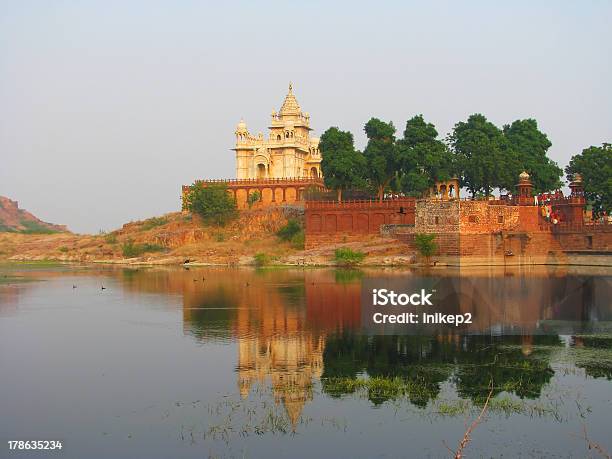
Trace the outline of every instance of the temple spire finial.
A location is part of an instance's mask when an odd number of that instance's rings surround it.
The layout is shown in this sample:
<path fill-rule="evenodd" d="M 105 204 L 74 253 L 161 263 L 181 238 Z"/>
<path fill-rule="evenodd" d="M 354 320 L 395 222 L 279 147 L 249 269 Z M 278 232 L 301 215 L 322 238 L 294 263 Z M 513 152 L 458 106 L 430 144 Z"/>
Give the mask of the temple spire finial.
<path fill-rule="evenodd" d="M 292 93 L 292 89 L 293 89 L 291 80 L 289 83 L 289 93 Z"/>

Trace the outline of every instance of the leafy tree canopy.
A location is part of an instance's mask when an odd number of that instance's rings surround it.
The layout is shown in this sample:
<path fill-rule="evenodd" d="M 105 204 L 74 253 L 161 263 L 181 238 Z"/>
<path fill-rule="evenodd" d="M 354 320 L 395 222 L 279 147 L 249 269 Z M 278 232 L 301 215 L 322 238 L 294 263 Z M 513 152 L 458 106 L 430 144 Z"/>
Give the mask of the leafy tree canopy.
<path fill-rule="evenodd" d="M 373 117 L 366 124 L 364 129 L 368 138 L 368 142 L 364 151 L 364 155 L 367 162 L 366 177 L 377 190 L 380 202 L 383 200 L 385 190 L 393 179 L 399 167 L 399 159 L 395 139 L 395 134 L 396 130 L 392 122 L 385 122 Z"/>
<path fill-rule="evenodd" d="M 364 177 L 366 161 L 362 153 L 355 149 L 354 144 L 353 135 L 347 131 L 342 131 L 335 127 L 331 127 L 320 137 L 319 147 L 322 157 L 321 166 L 324 178 L 325 187 L 338 191 L 338 199 L 340 202 L 342 195 L 342 190 L 352 188 L 360 187 L 364 185 Z"/>
<path fill-rule="evenodd" d="M 215 184 L 207 185 L 201 182 L 197 182 L 189 187 L 186 197 L 187 208 L 191 212 L 197 214 L 202 217 L 205 223 L 211 224 L 224 225 L 237 216 L 236 202 L 229 193 L 226 184 Z"/>
<path fill-rule="evenodd" d="M 554 161 L 547 157 L 547 151 L 552 145 L 545 133 L 541 132 L 538 128 L 536 120 L 532 119 L 515 120 L 511 125 L 505 125 L 503 128 L 503 133 L 508 140 L 512 148 L 517 154 L 518 161 L 520 170 L 514 171 L 516 175 L 524 170 L 529 173 L 536 193 L 544 192 L 559 189 L 562 185 L 560 178 L 563 172 Z"/>
<path fill-rule="evenodd" d="M 583 150 L 581 154 L 573 156 L 565 170 L 570 180 L 575 173 L 580 173 L 582 177 L 585 194 L 588 201 L 592 204 L 594 213 L 597 215 L 604 211 L 609 214 L 612 210 L 612 148 L 609 144 L 605 144 L 601 147 L 591 146 Z"/>
<path fill-rule="evenodd" d="M 418 115 L 407 121 L 403 139 L 398 141 L 398 149 L 402 172 L 401 187 L 403 191 L 409 194 L 420 194 L 432 186 L 436 181 L 450 179 L 453 174 L 453 156 L 445 144 L 437 138 L 438 133 L 433 124 L 425 121 L 422 115 Z"/>
<path fill-rule="evenodd" d="M 456 124 L 452 133 L 449 137 L 449 141 L 457 156 L 457 160 L 463 176 L 463 184 L 474 194 L 479 191 L 483 191 L 486 197 L 496 188 L 510 190 L 514 189 L 520 167 L 517 155 L 501 130 L 480 114 L 473 114 L 464 122 L 460 122 Z"/>

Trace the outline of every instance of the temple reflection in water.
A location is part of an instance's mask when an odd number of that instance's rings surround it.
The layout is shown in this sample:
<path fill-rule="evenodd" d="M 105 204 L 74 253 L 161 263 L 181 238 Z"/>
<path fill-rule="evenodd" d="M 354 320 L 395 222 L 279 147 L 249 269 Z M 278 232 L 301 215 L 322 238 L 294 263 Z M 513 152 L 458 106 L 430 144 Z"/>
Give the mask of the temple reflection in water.
<path fill-rule="evenodd" d="M 184 330 L 203 339 L 231 337 L 237 341 L 238 359 L 236 367 L 239 391 L 243 399 L 247 397 L 255 384 L 265 385 L 269 377 L 275 402 L 282 402 L 293 425 L 297 423 L 304 404 L 312 399 L 312 381 L 320 378 L 323 371 L 323 355 L 327 333 L 359 327 L 359 307 L 360 285 L 356 283 L 337 284 L 334 272 L 320 272 L 294 273 L 288 271 L 255 273 L 247 271 L 237 271 L 229 279 L 226 273 L 218 274 L 210 271 L 205 277 L 205 286 L 186 283 L 184 295 Z"/>
<path fill-rule="evenodd" d="M 612 293 L 610 277 L 544 269 L 521 271 L 454 273 L 435 272 L 436 277 L 410 272 L 376 272 L 321 270 L 299 270 L 196 269 L 150 272 L 142 276 L 132 273 L 127 280 L 138 291 L 148 290 L 173 292 L 182 296 L 184 332 L 200 340 L 237 344 L 237 384 L 240 395 L 246 399 L 257 386 L 271 386 L 275 401 L 283 404 L 294 427 L 298 421 L 304 405 L 313 398 L 313 383 L 321 380 L 321 389 L 330 396 L 343 395 L 345 389 L 329 383 L 336 378 L 357 378 L 365 373 L 371 377 L 399 378 L 410 383 L 405 387 L 418 389 L 404 394 L 417 406 L 424 406 L 437 396 L 444 381 L 453 381 L 460 396 L 477 400 L 486 395 L 489 380 L 494 379 L 500 388 L 522 397 L 539 397 L 542 387 L 551 379 L 550 352 L 564 344 L 559 335 L 588 332 L 595 326 L 608 323 L 612 315 L 608 299 Z M 382 277 L 386 282 L 402 284 L 407 292 L 431 283 L 439 293 L 436 310 L 452 313 L 472 312 L 475 323 L 462 328 L 447 327 L 427 336 L 380 336 L 363 333 L 361 321 L 361 290 Z M 371 392 L 367 395 L 373 403 L 381 403 L 395 395 Z M 571 342 L 583 345 L 584 340 L 577 338 Z"/>

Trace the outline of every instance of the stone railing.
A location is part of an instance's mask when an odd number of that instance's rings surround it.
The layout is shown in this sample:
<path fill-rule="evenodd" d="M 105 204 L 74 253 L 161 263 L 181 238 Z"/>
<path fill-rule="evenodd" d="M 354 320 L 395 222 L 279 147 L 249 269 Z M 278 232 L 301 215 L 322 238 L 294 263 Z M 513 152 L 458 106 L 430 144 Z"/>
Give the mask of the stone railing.
<path fill-rule="evenodd" d="M 217 179 L 197 180 L 196 183 L 215 184 L 225 184 L 229 186 L 254 186 L 277 185 L 284 185 L 293 184 L 306 185 L 311 184 L 323 186 L 323 178 L 303 177 L 294 177 L 292 178 L 270 178 L 248 179 Z"/>
<path fill-rule="evenodd" d="M 413 198 L 400 198 L 396 199 L 384 200 L 382 202 L 378 200 L 358 200 L 334 201 L 305 201 L 305 209 L 318 210 L 334 210 L 349 209 L 353 210 L 362 209 L 385 209 L 401 207 L 405 207 L 407 208 L 414 207 L 416 200 Z"/>
<path fill-rule="evenodd" d="M 570 196 L 564 197 L 560 197 L 554 198 L 548 201 L 544 201 L 544 202 L 552 204 L 553 206 L 558 205 L 576 204 L 577 205 L 585 205 L 585 200 L 584 196 Z"/>

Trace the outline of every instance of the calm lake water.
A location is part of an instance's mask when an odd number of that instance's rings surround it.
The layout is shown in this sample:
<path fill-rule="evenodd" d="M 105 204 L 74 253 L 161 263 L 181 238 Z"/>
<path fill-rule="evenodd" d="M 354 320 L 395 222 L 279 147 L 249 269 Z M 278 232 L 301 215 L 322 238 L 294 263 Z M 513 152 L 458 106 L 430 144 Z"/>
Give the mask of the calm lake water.
<path fill-rule="evenodd" d="M 584 439 L 585 428 L 589 439 L 612 453 L 612 279 L 609 268 L 529 268 L 447 271 L 247 269 L 207 268 L 133 268 L 26 265 L 0 265 L 0 457 L 141 458 L 272 457 L 450 457 L 447 446 L 454 450 L 493 389 L 487 412 L 463 452 L 469 457 L 599 457 Z M 412 289 L 424 284 L 441 291 L 440 310 L 474 315 L 472 325 L 407 335 L 373 335 L 362 327 L 361 290 L 388 281 Z M 62 440 L 63 450 L 51 453 L 8 451 L 7 440 Z"/>

